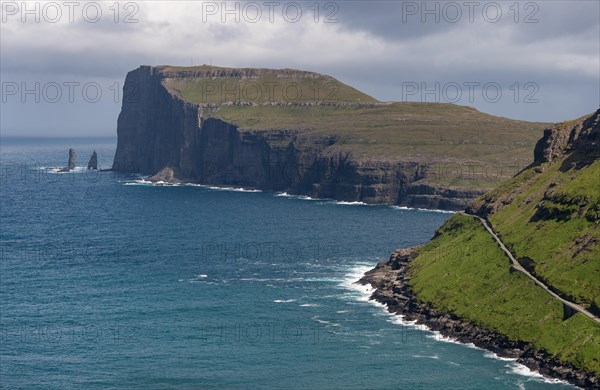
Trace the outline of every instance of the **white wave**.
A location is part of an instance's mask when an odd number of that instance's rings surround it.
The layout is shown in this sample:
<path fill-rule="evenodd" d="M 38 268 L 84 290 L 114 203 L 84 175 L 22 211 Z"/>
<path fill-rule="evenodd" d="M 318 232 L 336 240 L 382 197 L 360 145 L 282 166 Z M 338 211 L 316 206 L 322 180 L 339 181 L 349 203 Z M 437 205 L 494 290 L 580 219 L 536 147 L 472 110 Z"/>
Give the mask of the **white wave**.
<path fill-rule="evenodd" d="M 375 301 L 370 301 L 370 297 L 374 290 L 369 284 L 365 285 L 362 285 L 356 282 L 363 277 L 365 273 L 374 267 L 374 265 L 360 264 L 362 265 L 357 265 L 350 269 L 349 271 L 341 281 L 339 286 L 346 290 L 352 291 L 354 294 L 356 299 L 362 302 L 377 302 Z M 378 301 L 377 304 L 382 305 L 378 303 Z"/>
<path fill-rule="evenodd" d="M 279 197 L 285 197 L 294 199 L 307 200 L 312 201 L 323 200 L 323 199 L 308 197 L 310 196 L 300 195 L 295 195 L 289 194 L 285 192 L 281 192 L 283 193 L 278 193 L 274 196 Z"/>
<path fill-rule="evenodd" d="M 124 185 L 132 186 L 134 185 L 149 186 L 170 187 L 178 187 L 184 185 L 181 183 L 170 183 L 162 181 L 159 181 L 155 182 L 146 180 L 142 178 L 124 182 Z"/>
<path fill-rule="evenodd" d="M 330 324 L 330 322 L 329 321 L 320 319 L 318 316 L 313 316 L 315 317 L 310 318 L 314 321 L 324 324 Z"/>
<path fill-rule="evenodd" d="M 68 171 L 62 172 L 60 171 L 66 167 L 40 167 L 39 170 L 44 170 L 48 172 L 49 173 L 57 174 L 78 173 L 83 173 L 88 172 L 87 167 L 79 166 L 77 166 L 73 169 Z"/>
<path fill-rule="evenodd" d="M 130 186 L 144 185 L 148 185 L 150 184 L 140 183 L 142 182 L 138 182 L 132 181 L 134 182 L 124 182 L 123 185 Z"/>
<path fill-rule="evenodd" d="M 422 330 L 428 330 L 425 326 L 421 324 L 417 324 L 417 320 L 406 320 L 404 315 L 400 314 L 389 313 L 386 308 L 385 313 L 389 315 L 391 319 L 388 319 L 389 322 L 405 326 L 410 326 L 417 329 Z M 387 307 L 383 304 L 379 304 L 385 308 Z"/>
<path fill-rule="evenodd" d="M 384 204 L 368 203 L 360 201 L 339 201 L 334 199 L 328 198 L 313 198 L 308 196 L 302 195 L 292 195 L 285 192 L 276 194 L 276 196 L 281 197 L 285 197 L 304 200 L 319 201 L 319 204 L 351 205 L 354 206 L 388 206 L 394 209 L 401 210 L 414 211 L 429 212 L 444 213 L 453 214 L 457 212 L 453 211 L 437 209 L 414 208 L 402 206 L 388 205 Z"/>
<path fill-rule="evenodd" d="M 206 278 L 209 276 L 205 274 L 200 274 L 195 277 L 200 278 Z"/>
<path fill-rule="evenodd" d="M 195 185 L 198 186 L 202 186 L 212 190 L 221 191 L 229 191 L 238 192 L 253 193 L 262 192 L 261 190 L 255 189 L 249 189 L 238 187 L 225 187 L 213 186 Z"/>
<path fill-rule="evenodd" d="M 287 303 L 294 302 L 297 300 L 293 299 L 281 300 L 282 299 L 277 299 L 272 301 L 275 303 Z"/>
<path fill-rule="evenodd" d="M 399 210 L 417 211 L 428 212 L 444 213 L 453 214 L 457 212 L 455 211 L 444 210 L 438 209 L 434 209 L 414 208 L 402 206 L 390 206 L 391 208 Z"/>
<path fill-rule="evenodd" d="M 373 205 L 358 201 L 338 201 L 334 199 L 326 198 L 314 198 L 309 196 L 303 195 L 294 195 L 283 192 L 281 193 L 278 193 L 274 196 L 280 197 L 284 197 L 303 200 L 315 201 L 319 201 L 319 204 L 328 204 L 349 205 L 372 206 Z"/>
<path fill-rule="evenodd" d="M 143 178 L 137 179 L 125 182 L 124 185 L 139 185 L 156 186 L 187 187 L 198 187 L 216 191 L 226 191 L 239 192 L 250 193 L 263 192 L 260 190 L 254 189 L 250 189 L 234 187 L 223 187 L 207 185 L 195 183 L 185 182 L 175 183 L 171 183 L 163 181 L 151 181 L 147 180 L 147 176 Z"/>
<path fill-rule="evenodd" d="M 321 306 L 317 304 L 307 303 L 305 304 L 301 304 L 298 306 L 303 307 L 317 307 Z"/>
<path fill-rule="evenodd" d="M 509 369 L 505 372 L 508 373 L 528 377 L 537 381 L 541 381 L 546 383 L 555 384 L 570 384 L 562 380 L 550 378 L 545 377 L 538 372 L 530 369 L 524 365 L 519 363 L 514 362 L 504 366 Z"/>
<path fill-rule="evenodd" d="M 514 358 L 512 358 L 502 357 L 490 351 L 485 351 L 484 356 L 484 357 L 497 360 L 504 361 L 509 361 L 514 362 L 518 359 Z"/>
<path fill-rule="evenodd" d="M 325 320 L 320 319 L 318 316 L 313 316 L 315 317 L 310 318 L 314 321 L 330 326 L 336 327 L 340 327 L 341 325 L 341 324 Z"/>
<path fill-rule="evenodd" d="M 411 357 L 418 358 L 423 358 L 439 360 L 439 356 L 437 355 L 425 356 L 427 355 L 411 355 Z"/>
<path fill-rule="evenodd" d="M 469 348 L 475 349 L 479 349 L 483 351 L 486 351 L 482 349 L 477 347 L 472 343 L 464 343 L 457 340 L 451 337 L 448 337 L 443 335 L 438 331 L 432 331 L 425 326 L 423 324 L 421 330 L 429 331 L 431 334 L 426 336 L 427 338 L 442 342 L 443 342 L 465 346 Z"/>

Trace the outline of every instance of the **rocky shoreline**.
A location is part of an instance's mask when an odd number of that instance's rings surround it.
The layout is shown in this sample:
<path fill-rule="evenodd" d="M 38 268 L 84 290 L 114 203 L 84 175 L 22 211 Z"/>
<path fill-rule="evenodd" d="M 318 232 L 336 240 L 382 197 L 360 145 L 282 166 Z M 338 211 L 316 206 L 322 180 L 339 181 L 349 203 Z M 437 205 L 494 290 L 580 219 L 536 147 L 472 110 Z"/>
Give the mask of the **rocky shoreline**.
<path fill-rule="evenodd" d="M 434 331 L 463 343 L 472 343 L 476 346 L 490 351 L 501 357 L 514 358 L 520 363 L 533 370 L 537 371 L 546 377 L 559 379 L 583 388 L 600 389 L 600 378 L 592 373 L 582 371 L 567 363 L 560 362 L 553 356 L 544 351 L 537 350 L 528 343 L 510 340 L 506 336 L 470 323 L 455 316 L 444 313 L 426 304 L 420 303 L 408 284 L 410 277 L 406 272 L 407 266 L 417 255 L 417 248 L 406 248 L 394 251 L 389 260 L 381 262 L 373 269 L 367 272 L 364 277 L 359 280 L 360 284 L 366 285 L 370 284 L 375 290 L 370 298 L 386 305 L 389 312 L 401 315 L 407 320 L 422 324 Z"/>

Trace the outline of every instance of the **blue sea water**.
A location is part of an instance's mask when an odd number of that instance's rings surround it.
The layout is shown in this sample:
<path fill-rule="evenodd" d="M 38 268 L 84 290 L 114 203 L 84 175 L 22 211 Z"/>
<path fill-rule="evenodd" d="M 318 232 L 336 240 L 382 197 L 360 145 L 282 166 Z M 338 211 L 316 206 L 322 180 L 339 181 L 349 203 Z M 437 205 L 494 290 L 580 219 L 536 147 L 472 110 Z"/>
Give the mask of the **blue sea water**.
<path fill-rule="evenodd" d="M 56 173 L 56 168 L 66 165 L 68 147 L 77 149 L 79 165 L 85 165 L 93 149 L 98 152 L 100 168 L 110 168 L 117 141 L 113 138 L 91 139 L 2 139 L 1 151 L 0 224 L 1 231 L 0 286 L 0 386 L 7 389 L 94 389 L 117 388 L 144 389 L 484 389 L 558 389 L 570 386 L 545 380 L 512 361 L 498 359 L 482 350 L 444 340 L 432 333 L 406 324 L 369 300 L 367 288 L 352 283 L 396 248 L 426 242 L 450 214 L 445 213 L 340 203 L 271 193 L 235 191 L 195 186 L 149 186 L 135 176 L 106 172 Z"/>

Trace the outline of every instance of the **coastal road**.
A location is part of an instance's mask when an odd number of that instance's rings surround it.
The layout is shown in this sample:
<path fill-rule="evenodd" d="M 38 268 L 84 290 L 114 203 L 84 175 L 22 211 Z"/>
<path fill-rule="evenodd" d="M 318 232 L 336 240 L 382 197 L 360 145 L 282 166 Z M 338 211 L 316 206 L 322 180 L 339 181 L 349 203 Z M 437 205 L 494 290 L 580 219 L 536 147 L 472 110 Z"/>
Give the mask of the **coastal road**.
<path fill-rule="evenodd" d="M 488 221 L 476 215 L 461 213 L 476 218 L 479 220 L 510 259 L 514 268 L 524 274 L 529 278 L 555 298 L 557 299 L 570 308 L 585 315 L 600 324 L 600 318 L 597 317 L 582 306 L 570 301 L 564 299 L 552 291 L 543 283 L 526 270 L 515 258 L 502 241 L 493 230 Z"/>

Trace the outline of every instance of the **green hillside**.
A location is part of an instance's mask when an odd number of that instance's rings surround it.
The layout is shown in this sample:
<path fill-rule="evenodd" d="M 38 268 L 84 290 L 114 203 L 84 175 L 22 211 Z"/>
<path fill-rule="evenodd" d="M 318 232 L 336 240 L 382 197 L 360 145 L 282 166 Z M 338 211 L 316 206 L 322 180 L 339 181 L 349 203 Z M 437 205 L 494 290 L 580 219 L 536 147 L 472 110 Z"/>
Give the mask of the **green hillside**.
<path fill-rule="evenodd" d="M 546 170 L 538 174 L 534 168 L 518 176 L 513 182 L 507 183 L 485 197 L 489 201 L 507 201 L 504 194 L 509 194 L 511 202 L 488 217 L 502 239 L 521 263 L 560 292 L 562 296 L 586 306 L 600 307 L 600 228 L 598 224 L 600 217 L 600 159 L 580 169 L 569 169 L 561 172 L 561 167 L 568 163 L 567 158 L 553 164 L 544 163 L 541 168 Z"/>
<path fill-rule="evenodd" d="M 563 321 L 563 305 L 520 272 L 511 271 L 510 262 L 477 218 L 458 214 L 449 219 L 439 231 L 439 236 L 420 248 L 418 257 L 410 263 L 411 287 L 419 299 L 446 313 L 453 314 L 485 328 L 494 330 L 514 340 L 525 341 L 558 357 L 560 361 L 569 362 L 582 369 L 600 373 L 600 326 L 594 321 L 579 313 Z"/>
<path fill-rule="evenodd" d="M 536 163 L 509 181 L 473 202 L 468 211 L 486 217 L 500 237 L 522 265 L 562 297 L 581 304 L 597 315 L 600 300 L 600 110 L 590 117 L 556 125 L 536 146 Z M 525 341 L 583 369 L 600 373 L 600 327 L 597 322 L 579 313 L 565 319 L 562 304 L 524 275 L 512 269 L 508 258 L 476 218 L 465 215 L 455 215 L 446 222 L 431 241 L 420 248 L 418 257 L 410 263 L 411 285 L 419 299 L 437 308 L 506 335 L 511 339 Z"/>

